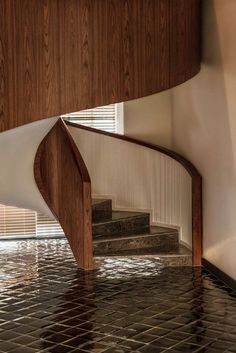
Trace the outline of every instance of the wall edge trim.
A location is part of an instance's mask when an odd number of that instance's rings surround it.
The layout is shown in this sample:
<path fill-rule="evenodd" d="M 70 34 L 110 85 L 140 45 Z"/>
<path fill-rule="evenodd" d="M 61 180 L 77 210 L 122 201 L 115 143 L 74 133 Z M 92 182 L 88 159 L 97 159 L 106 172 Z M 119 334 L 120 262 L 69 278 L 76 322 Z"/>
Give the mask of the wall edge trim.
<path fill-rule="evenodd" d="M 231 276 L 227 275 L 224 271 L 221 270 L 216 266 L 209 261 L 204 258 L 202 258 L 202 266 L 204 267 L 212 274 L 227 285 L 229 287 L 233 290 L 236 291 L 236 280 L 234 280 Z"/>

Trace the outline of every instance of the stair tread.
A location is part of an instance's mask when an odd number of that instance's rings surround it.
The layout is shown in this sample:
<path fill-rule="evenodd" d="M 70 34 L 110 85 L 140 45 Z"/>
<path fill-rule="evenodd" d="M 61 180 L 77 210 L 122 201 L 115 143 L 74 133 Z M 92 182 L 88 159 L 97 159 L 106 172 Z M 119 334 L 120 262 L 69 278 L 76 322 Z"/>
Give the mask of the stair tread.
<path fill-rule="evenodd" d="M 151 236 L 155 236 L 168 234 L 173 234 L 178 235 L 178 230 L 176 229 L 164 227 L 154 226 L 150 226 L 149 230 L 147 233 L 133 234 L 127 235 L 121 236 L 123 235 L 113 236 L 101 236 L 97 239 L 94 239 L 94 242 L 98 242 L 115 241 L 119 241 L 123 239 L 128 240 L 126 239 L 131 239 L 136 238 L 134 239 Z"/>
<path fill-rule="evenodd" d="M 107 219 L 101 220 L 100 220 L 93 222 L 93 225 L 104 224 L 111 222 L 112 222 L 129 219 L 131 218 L 142 217 L 142 216 L 145 217 L 150 215 L 148 213 L 140 212 L 122 211 L 112 211 L 112 217 Z"/>
<path fill-rule="evenodd" d="M 181 244 L 179 244 L 176 248 L 175 250 L 165 251 L 156 250 L 152 248 L 153 249 L 135 249 L 123 250 L 108 252 L 104 255 L 96 255 L 96 257 L 107 257 L 112 256 L 116 257 L 129 256 L 149 256 L 153 255 L 158 256 L 164 256 L 162 257 L 169 256 L 173 257 L 176 256 L 187 257 L 192 256 L 192 253 L 188 248 Z"/>
<path fill-rule="evenodd" d="M 96 258 L 123 257 L 144 257 L 153 256 L 156 258 L 164 259 L 162 261 L 170 263 L 174 266 L 179 264 L 188 265 L 192 263 L 192 254 L 190 250 L 178 242 L 178 229 L 176 229 L 160 226 L 150 226 L 148 221 L 150 216 L 148 212 L 140 212 L 117 210 L 115 211 L 111 209 L 111 200 L 105 199 L 95 199 L 92 200 L 93 210 L 93 216 L 98 213 L 98 218 L 93 218 L 93 232 L 94 254 Z M 110 207 L 110 213 L 103 214 L 103 217 L 99 217 L 99 211 Z M 132 224 L 139 224 L 140 229 L 132 229 Z M 117 229 L 117 235 L 112 231 Z M 128 229 L 123 225 L 129 224 Z"/>
<path fill-rule="evenodd" d="M 92 206 L 93 206 L 104 203 L 112 201 L 109 199 L 92 199 Z"/>

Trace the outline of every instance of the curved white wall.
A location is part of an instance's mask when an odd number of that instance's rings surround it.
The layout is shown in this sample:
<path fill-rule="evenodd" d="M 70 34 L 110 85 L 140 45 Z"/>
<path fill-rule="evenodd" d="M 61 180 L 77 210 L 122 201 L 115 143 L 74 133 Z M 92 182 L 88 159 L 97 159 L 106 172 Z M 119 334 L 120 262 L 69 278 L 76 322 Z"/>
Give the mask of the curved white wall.
<path fill-rule="evenodd" d="M 168 90 L 163 92 L 149 96 L 125 102 L 124 103 L 124 134 L 147 142 L 157 144 L 167 148 L 172 149 L 172 115 L 171 92 L 172 91 Z"/>
<path fill-rule="evenodd" d="M 191 246 L 192 240 L 191 185 L 191 178 L 184 168 L 176 161 L 165 155 L 150 149 L 135 144 L 77 128 L 69 127 L 71 133 L 84 159 L 89 171 L 91 177 L 93 194 L 113 197 L 114 202 L 113 206 L 117 209 L 136 210 L 151 211 L 151 220 L 153 224 L 160 224 L 179 227 L 181 228 L 180 236 L 182 241 Z"/>
<path fill-rule="evenodd" d="M 29 124 L 4 132 L 0 134 L 0 203 L 13 206 L 35 210 L 50 217 L 54 217 L 42 197 L 39 191 L 34 178 L 34 161 L 37 150 L 40 143 L 55 123 L 58 118 L 51 118 L 40 121 Z"/>
<path fill-rule="evenodd" d="M 236 280 L 236 258 L 235 254 L 236 246 L 236 43 L 235 39 L 236 31 L 236 0 L 207 0 L 202 2 L 203 8 L 203 63 L 201 73 L 195 78 L 173 90 L 174 105 L 173 115 L 174 130 L 173 134 L 174 140 L 174 148 L 193 162 L 203 176 L 203 225 L 204 229 L 203 256 L 208 260 L 232 277 Z"/>

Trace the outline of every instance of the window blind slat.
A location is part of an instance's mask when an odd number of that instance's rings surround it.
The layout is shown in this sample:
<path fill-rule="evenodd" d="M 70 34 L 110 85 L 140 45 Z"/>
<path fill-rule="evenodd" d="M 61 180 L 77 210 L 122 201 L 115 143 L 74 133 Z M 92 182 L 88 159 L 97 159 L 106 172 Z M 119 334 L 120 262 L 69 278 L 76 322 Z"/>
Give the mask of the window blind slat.
<path fill-rule="evenodd" d="M 90 127 L 116 133 L 117 131 L 117 113 L 116 104 L 110 104 L 112 105 L 102 106 L 95 108 L 71 113 L 61 116 L 63 119 L 76 123 Z"/>
<path fill-rule="evenodd" d="M 47 217 L 30 210 L 7 206 L 0 204 L 0 238 L 6 239 L 14 238 L 35 237 L 37 238 L 44 237 L 63 236 L 64 234 L 62 229 L 59 223 L 53 219 Z"/>
<path fill-rule="evenodd" d="M 0 236 L 19 236 L 30 235 L 36 235 L 36 212 L 28 210 L 12 207 L 10 206 L 0 205 Z"/>

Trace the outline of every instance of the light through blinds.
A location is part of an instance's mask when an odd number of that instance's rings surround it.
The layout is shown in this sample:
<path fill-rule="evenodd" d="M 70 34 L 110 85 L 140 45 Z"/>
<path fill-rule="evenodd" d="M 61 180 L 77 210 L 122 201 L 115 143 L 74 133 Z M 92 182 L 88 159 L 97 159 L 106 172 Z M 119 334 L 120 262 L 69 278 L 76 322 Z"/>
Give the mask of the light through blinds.
<path fill-rule="evenodd" d="M 75 123 L 110 132 L 117 133 L 117 109 L 116 104 L 109 104 L 111 105 L 102 106 L 91 109 L 84 110 L 77 112 L 70 113 L 62 116 L 62 118 L 74 123 Z"/>
<path fill-rule="evenodd" d="M 32 236 L 36 236 L 36 223 L 37 219 L 36 212 L 28 210 L 4 205 L 0 205 L 0 236 L 5 237 Z"/>
<path fill-rule="evenodd" d="M 59 223 L 55 220 L 49 218 L 34 211 L 15 207 L 7 206 L 0 204 L 0 239 L 6 239 L 37 238 L 43 238 L 64 237 L 63 231 Z"/>

